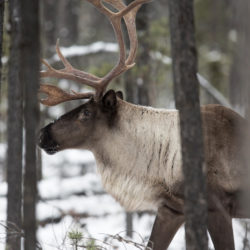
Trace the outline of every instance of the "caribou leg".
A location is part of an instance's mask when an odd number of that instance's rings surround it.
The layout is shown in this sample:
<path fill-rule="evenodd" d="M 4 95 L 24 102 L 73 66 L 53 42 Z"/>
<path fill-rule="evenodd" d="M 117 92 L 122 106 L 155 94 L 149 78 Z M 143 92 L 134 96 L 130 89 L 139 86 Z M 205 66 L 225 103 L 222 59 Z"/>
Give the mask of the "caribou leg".
<path fill-rule="evenodd" d="M 182 214 L 178 214 L 171 211 L 170 210 L 166 211 L 167 208 L 163 208 L 164 211 L 161 210 L 163 209 L 159 209 L 155 220 L 150 238 L 147 247 L 152 249 L 155 250 L 166 250 L 173 238 L 178 229 L 184 221 L 184 217 Z"/>
<path fill-rule="evenodd" d="M 217 211 L 212 212 L 208 213 L 208 230 L 212 239 L 212 241 L 216 250 L 235 250 L 233 233 L 232 222 L 231 216 L 222 211 L 217 210 Z"/>

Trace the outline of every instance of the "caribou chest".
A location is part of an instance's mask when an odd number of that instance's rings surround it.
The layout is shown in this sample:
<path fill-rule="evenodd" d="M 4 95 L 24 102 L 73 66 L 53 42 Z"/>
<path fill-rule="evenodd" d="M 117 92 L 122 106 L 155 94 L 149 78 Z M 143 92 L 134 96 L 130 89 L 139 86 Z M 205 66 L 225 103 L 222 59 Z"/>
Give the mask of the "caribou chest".
<path fill-rule="evenodd" d="M 142 107 L 132 105 L 121 101 L 119 113 L 123 115 L 118 120 L 117 127 L 113 128 L 110 132 L 105 131 L 107 135 L 100 144 L 101 148 L 94 153 L 97 163 L 98 171 L 101 176 L 103 185 L 105 189 L 109 193 L 128 210 L 156 210 L 161 202 L 160 194 L 166 191 L 171 191 L 176 179 L 180 179 L 180 155 L 178 129 L 178 125 L 177 112 Z"/>

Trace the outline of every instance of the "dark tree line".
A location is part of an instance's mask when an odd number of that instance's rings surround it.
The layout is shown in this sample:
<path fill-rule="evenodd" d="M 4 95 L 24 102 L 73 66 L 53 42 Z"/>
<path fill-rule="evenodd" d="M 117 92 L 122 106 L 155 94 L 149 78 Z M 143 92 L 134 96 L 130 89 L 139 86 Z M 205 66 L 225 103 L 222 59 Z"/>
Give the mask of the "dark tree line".
<path fill-rule="evenodd" d="M 38 114 L 36 94 L 38 87 L 39 51 L 40 51 L 39 42 L 38 5 L 37 1 L 27 0 L 9 0 L 9 8 L 11 45 L 8 78 L 8 152 L 7 169 L 8 193 L 8 229 L 7 242 L 9 249 L 20 249 L 21 230 L 24 230 L 25 244 L 25 249 L 34 249 L 36 243 L 35 230 L 36 232 L 35 217 L 36 187 L 36 154 L 35 149 L 36 131 L 38 120 Z M 183 0 L 169 0 L 170 21 L 176 106 L 180 111 L 180 116 L 184 172 L 186 179 L 186 236 L 188 249 L 207 249 L 206 226 L 206 215 L 204 165 L 203 147 L 199 103 L 198 81 L 196 77 L 197 67 L 197 59 L 194 35 L 193 1 Z M 44 16 L 47 21 L 47 45 L 54 44 L 58 36 L 64 37 L 65 44 L 69 45 L 78 38 L 77 21 L 77 12 L 69 12 L 68 9 L 77 6 L 77 1 L 64 0 L 61 4 L 52 0 L 46 0 L 44 5 Z M 244 69 L 245 65 L 249 65 L 248 52 L 243 49 L 248 47 L 249 35 L 248 18 L 238 18 L 236 24 L 240 36 L 238 42 L 239 49 L 235 55 L 231 80 L 231 86 L 232 92 L 231 99 L 233 103 L 243 105 L 248 95 L 246 91 L 249 72 Z M 150 65 L 142 73 L 139 80 L 130 72 L 126 74 L 125 79 L 127 98 L 130 102 L 146 105 L 151 105 L 150 95 L 152 79 L 151 80 Z M 144 5 L 137 18 L 137 26 L 139 33 L 147 37 L 149 26 L 147 17 L 151 7 Z M 143 65 L 150 60 L 150 46 L 147 39 L 142 38 L 139 42 L 140 46 L 137 63 Z M 236 17 L 249 16 L 249 4 L 242 0 L 235 3 Z M 0 0 L 0 25 L 3 21 L 4 1 Z M 131 215 L 127 214 L 128 231 L 132 231 Z M 0 53 L 2 42 L 2 24 L 0 30 Z M 235 89 L 240 86 L 240 94 L 235 96 Z M 22 167 L 23 153 L 25 152 L 25 165 Z M 24 184 L 23 183 L 22 172 L 24 168 Z M 25 128 L 25 140 L 23 136 L 23 128 Z M 23 198 L 24 206 L 20 203 Z M 63 25 L 68 29 L 62 29 Z M 69 35 L 67 30 L 71 30 Z M 22 20 L 21 24 L 18 20 Z"/>
<path fill-rule="evenodd" d="M 25 250 L 36 248 L 36 223 L 35 208 L 37 196 L 36 183 L 36 139 L 38 119 L 38 106 L 37 95 L 39 83 L 40 48 L 39 37 L 39 1 L 24 0 L 20 1 L 16 0 L 9 0 L 9 13 L 11 29 L 10 30 L 10 40 L 11 42 L 10 51 L 8 81 L 8 139 L 7 162 L 8 201 L 7 214 L 7 249 L 14 250 L 21 249 L 21 237 L 24 237 L 25 246 Z M 23 139 L 23 130 L 24 128 L 25 134 Z M 23 152 L 25 156 L 23 162 Z"/>

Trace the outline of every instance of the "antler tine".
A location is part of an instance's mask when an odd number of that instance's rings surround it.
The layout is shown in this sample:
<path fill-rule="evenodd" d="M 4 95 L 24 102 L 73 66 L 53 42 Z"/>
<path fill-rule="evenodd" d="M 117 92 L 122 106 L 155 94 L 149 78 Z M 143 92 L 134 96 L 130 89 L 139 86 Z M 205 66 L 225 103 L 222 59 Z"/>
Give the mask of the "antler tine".
<path fill-rule="evenodd" d="M 136 0 L 131 3 L 127 6 L 120 0 L 87 0 L 95 6 L 101 12 L 107 16 L 111 23 L 113 27 L 116 37 L 119 46 L 120 54 L 119 60 L 115 67 L 103 78 L 100 84 L 102 87 L 102 91 L 104 91 L 111 80 L 118 76 L 129 69 L 134 66 L 134 61 L 136 53 L 137 47 L 137 38 L 135 24 L 135 17 L 138 10 L 143 3 L 149 2 L 149 0 Z M 129 36 L 130 42 L 130 50 L 128 58 L 126 60 L 126 49 L 123 37 L 123 33 L 121 27 L 121 19 L 124 18 L 127 28 Z M 105 2 L 111 5 L 119 11 L 115 13 L 104 6 L 102 2 Z"/>
<path fill-rule="evenodd" d="M 59 43 L 59 39 L 57 39 L 56 46 L 56 52 L 61 61 L 65 67 L 65 69 L 72 70 L 73 68 L 71 64 L 69 62 L 63 55 L 60 49 Z"/>
<path fill-rule="evenodd" d="M 113 0 L 105 0 L 106 2 L 110 4 L 118 10 L 119 10 L 119 15 L 124 17 L 122 18 L 124 18 L 128 33 L 130 42 L 130 49 L 128 57 L 125 64 L 129 65 L 133 64 L 135 59 L 138 44 L 136 30 L 136 23 L 135 21 L 137 12 L 141 6 L 143 4 L 152 1 L 150 0 L 139 0 L 132 2 L 126 9 L 126 5 L 120 0 L 121 1 Z"/>
<path fill-rule="evenodd" d="M 82 84 L 85 84 L 91 87 L 98 89 L 99 87 L 99 83 L 102 79 L 91 74 L 74 68 L 63 55 L 60 49 L 59 44 L 59 40 L 57 40 L 56 47 L 56 51 L 58 55 L 64 66 L 64 69 L 62 69 L 58 70 L 54 68 L 48 63 L 44 60 L 42 58 L 42 63 L 47 67 L 47 71 L 42 71 L 40 74 L 41 77 L 53 77 L 61 79 L 65 79 L 72 80 L 78 82 Z"/>
<path fill-rule="evenodd" d="M 73 94 L 70 94 L 55 86 L 46 84 L 41 84 L 40 87 L 39 92 L 47 94 L 49 96 L 45 99 L 41 99 L 40 102 L 45 105 L 49 106 L 53 106 L 61 103 L 66 101 L 80 99 L 86 99 L 90 98 L 94 96 L 94 94 L 93 92 L 81 93 L 77 93 L 73 91 L 72 90 Z"/>

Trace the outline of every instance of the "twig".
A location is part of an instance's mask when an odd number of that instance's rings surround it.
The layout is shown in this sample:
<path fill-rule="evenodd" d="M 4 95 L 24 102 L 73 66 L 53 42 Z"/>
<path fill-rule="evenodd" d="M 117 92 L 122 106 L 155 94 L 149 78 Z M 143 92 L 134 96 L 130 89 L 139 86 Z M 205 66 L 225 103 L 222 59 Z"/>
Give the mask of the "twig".
<path fill-rule="evenodd" d="M 127 239 L 123 238 L 119 233 L 114 235 L 106 234 L 105 235 L 112 239 L 114 239 L 118 241 L 123 243 L 132 245 L 139 249 L 143 250 L 144 249 L 148 250 L 152 250 L 151 248 L 146 246 L 144 243 L 140 243 Z"/>

